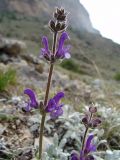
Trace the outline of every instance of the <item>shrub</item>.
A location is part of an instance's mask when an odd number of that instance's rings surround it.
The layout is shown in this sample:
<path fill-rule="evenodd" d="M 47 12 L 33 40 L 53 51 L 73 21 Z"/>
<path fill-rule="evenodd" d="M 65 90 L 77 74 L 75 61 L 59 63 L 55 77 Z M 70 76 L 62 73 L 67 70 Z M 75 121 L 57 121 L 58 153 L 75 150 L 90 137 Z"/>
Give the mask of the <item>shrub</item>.
<path fill-rule="evenodd" d="M 60 66 L 68 70 L 70 70 L 76 73 L 81 73 L 82 75 L 83 72 L 80 68 L 79 66 L 74 60 L 70 59 L 71 60 L 67 60 L 63 61 L 60 65 L 62 65 Z"/>
<path fill-rule="evenodd" d="M 12 85 L 16 83 L 16 71 L 12 69 L 9 69 L 9 70 L 5 72 L 1 71 L 0 72 L 0 91 L 2 91 L 6 89 L 8 85 Z"/>
<path fill-rule="evenodd" d="M 114 77 L 115 80 L 120 81 L 120 72 L 118 73 L 116 73 Z"/>

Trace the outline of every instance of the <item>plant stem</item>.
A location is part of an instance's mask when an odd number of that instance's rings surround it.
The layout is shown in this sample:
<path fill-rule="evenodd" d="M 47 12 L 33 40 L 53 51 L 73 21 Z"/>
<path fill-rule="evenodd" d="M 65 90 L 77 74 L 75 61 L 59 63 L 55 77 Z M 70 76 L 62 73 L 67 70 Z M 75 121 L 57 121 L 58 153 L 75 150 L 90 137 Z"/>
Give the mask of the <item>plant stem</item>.
<path fill-rule="evenodd" d="M 41 155 L 42 157 L 42 151 L 43 137 L 44 126 L 46 115 L 46 114 L 45 112 L 42 116 L 40 128 L 39 143 L 39 159 L 42 160 Z M 44 107 L 46 107 L 49 95 L 49 94 L 51 83 L 52 76 L 54 65 L 53 63 L 50 63 L 49 75 L 48 76 L 47 84 L 45 96 L 44 103 Z M 56 49 L 56 44 L 57 38 L 57 34 L 55 31 L 53 39 L 53 49 L 52 47 L 53 54 L 54 56 Z"/>
<path fill-rule="evenodd" d="M 86 127 L 83 139 L 82 146 L 82 150 L 84 150 L 86 137 L 87 137 L 87 133 L 89 129 L 89 126 L 86 126 Z M 92 118 L 92 113 L 91 113 L 89 121 L 90 122 Z"/>
<path fill-rule="evenodd" d="M 83 139 L 82 146 L 82 151 L 84 149 L 85 143 L 86 138 L 89 127 L 86 127 L 86 128 Z"/>
<path fill-rule="evenodd" d="M 53 50 L 53 55 L 55 55 L 56 50 L 56 46 L 57 36 L 57 32 L 54 33 L 53 41 L 52 52 Z"/>
<path fill-rule="evenodd" d="M 43 133 L 45 120 L 46 115 L 45 114 L 43 115 L 42 116 L 40 128 L 39 141 L 39 159 L 42 160 L 41 157 L 42 153 L 42 149 L 43 137 Z"/>

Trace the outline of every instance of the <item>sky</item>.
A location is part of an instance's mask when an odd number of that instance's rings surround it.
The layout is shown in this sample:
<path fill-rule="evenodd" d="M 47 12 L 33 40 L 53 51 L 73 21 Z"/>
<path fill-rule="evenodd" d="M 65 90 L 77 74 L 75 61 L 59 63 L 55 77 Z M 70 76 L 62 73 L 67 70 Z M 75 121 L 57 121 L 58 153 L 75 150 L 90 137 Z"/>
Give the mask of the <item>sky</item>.
<path fill-rule="evenodd" d="M 84 6 L 87 10 L 90 16 L 91 21 L 94 28 L 98 29 L 103 36 L 111 39 L 115 42 L 119 43 L 120 45 L 120 0 L 80 0 L 80 1 Z"/>

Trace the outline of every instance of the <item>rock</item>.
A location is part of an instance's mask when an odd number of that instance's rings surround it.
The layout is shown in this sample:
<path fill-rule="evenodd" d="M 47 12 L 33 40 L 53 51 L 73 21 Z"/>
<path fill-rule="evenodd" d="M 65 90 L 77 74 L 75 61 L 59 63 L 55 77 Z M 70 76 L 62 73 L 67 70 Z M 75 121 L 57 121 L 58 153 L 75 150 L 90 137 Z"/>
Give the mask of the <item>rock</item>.
<path fill-rule="evenodd" d="M 35 56 L 32 54 L 23 54 L 21 55 L 23 59 L 29 63 L 36 64 L 44 63 L 40 60 L 40 58 L 36 56 Z"/>
<path fill-rule="evenodd" d="M 34 141 L 33 142 L 33 138 L 32 134 L 31 134 L 29 129 L 23 129 L 23 134 L 20 140 L 20 141 L 22 144 L 22 146 L 31 146 L 32 145 Z"/>
<path fill-rule="evenodd" d="M 10 56 L 15 56 L 19 55 L 22 51 L 22 50 L 26 48 L 26 44 L 22 41 L 17 40 L 15 39 L 11 39 L 0 37 L 0 52 L 3 52 L 9 55 Z"/>
<path fill-rule="evenodd" d="M 34 153 L 32 149 L 33 148 L 24 148 L 20 151 L 18 152 L 20 152 L 18 156 L 17 155 L 17 160 L 31 160 L 33 157 Z"/>
<path fill-rule="evenodd" d="M 16 126 L 20 126 L 21 122 L 18 118 L 16 121 Z"/>
<path fill-rule="evenodd" d="M 0 125 L 0 134 L 1 136 L 4 132 L 6 128 L 6 127 L 1 124 Z"/>
<path fill-rule="evenodd" d="M 45 152 L 47 148 L 51 145 L 52 145 L 52 140 L 49 139 L 51 138 L 43 137 L 43 152 Z M 34 144 L 34 146 L 37 150 L 39 143 L 39 138 L 36 138 Z"/>
<path fill-rule="evenodd" d="M 36 64 L 35 66 L 35 70 L 40 73 L 43 73 L 44 69 L 44 65 L 42 64 Z"/>
<path fill-rule="evenodd" d="M 29 64 L 31 64 L 29 63 L 34 64 L 35 68 L 36 71 L 40 73 L 43 73 L 44 69 L 44 65 L 43 61 L 39 60 L 41 59 L 31 54 L 23 54 L 22 57 L 25 61 L 26 60 Z"/>
<path fill-rule="evenodd" d="M 2 62 L 6 64 L 10 61 L 11 61 L 10 57 L 6 54 L 5 53 L 1 53 L 0 56 L 0 62 Z"/>
<path fill-rule="evenodd" d="M 95 89 L 101 89 L 102 88 L 102 84 L 103 84 L 102 80 L 98 79 L 96 79 L 92 82 L 92 86 L 93 85 Z"/>
<path fill-rule="evenodd" d="M 39 124 L 35 124 L 31 126 L 30 129 L 30 130 L 34 137 L 38 137 L 39 135 Z"/>

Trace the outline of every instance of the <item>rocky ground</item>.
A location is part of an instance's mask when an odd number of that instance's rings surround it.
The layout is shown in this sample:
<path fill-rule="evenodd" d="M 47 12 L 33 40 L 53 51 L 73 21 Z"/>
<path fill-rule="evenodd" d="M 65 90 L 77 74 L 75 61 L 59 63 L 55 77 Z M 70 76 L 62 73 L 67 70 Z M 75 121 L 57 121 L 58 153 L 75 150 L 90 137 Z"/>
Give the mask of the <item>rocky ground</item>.
<path fill-rule="evenodd" d="M 34 112 L 26 113 L 22 108 L 24 107 L 27 96 L 26 98 L 23 94 L 23 91 L 26 87 L 34 89 L 37 93 L 40 100 L 42 100 L 44 96 L 48 73 L 49 65 L 42 60 L 35 56 L 30 54 L 26 54 L 21 51 L 27 47 L 25 43 L 17 40 L 5 39 L 1 38 L 0 55 L 0 71 L 5 72 L 13 68 L 16 72 L 15 79 L 16 79 L 15 83 L 9 85 L 0 91 L 0 160 L 29 160 L 35 158 L 36 153 L 38 148 L 39 124 L 41 117 L 38 112 L 32 111 Z M 100 129 L 104 129 L 103 135 L 99 139 L 106 140 L 102 143 L 98 144 L 98 150 L 103 151 L 109 149 L 120 150 L 120 137 L 118 128 L 120 121 L 119 115 L 120 95 L 120 89 L 119 91 L 120 84 L 112 80 L 107 81 L 99 78 L 94 79 L 94 78 L 88 75 L 79 75 L 66 70 L 60 67 L 57 63 L 54 72 L 52 83 L 50 97 L 59 90 L 64 90 L 66 97 L 63 103 L 67 104 L 65 108 L 72 108 L 65 110 L 65 115 L 58 120 L 53 121 L 48 117 L 46 121 L 45 129 L 44 146 L 44 151 L 46 150 L 47 146 L 53 143 L 53 138 L 55 133 L 57 133 L 59 141 L 59 145 L 56 147 L 60 148 L 60 143 L 61 141 L 62 150 L 67 151 L 70 153 L 72 149 L 77 149 L 79 140 L 80 142 L 80 137 L 84 130 L 82 125 L 78 126 L 81 121 L 82 114 L 79 113 L 79 111 L 84 111 L 85 106 L 92 102 L 97 103 L 101 117 L 103 117 L 103 125 Z M 72 125 L 75 126 L 73 136 L 69 133 L 73 133 Z M 60 150 L 58 154 L 66 156 Z M 77 134 L 78 128 L 80 128 L 80 133 Z M 62 143 L 64 138 L 66 142 Z M 2 78 L 1 77 L 0 83 L 2 83 Z M 113 153 L 111 150 L 111 156 Z M 117 151 L 115 154 L 119 154 Z"/>

